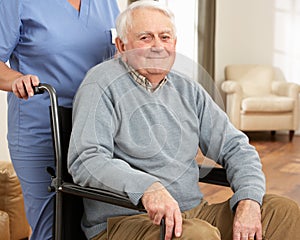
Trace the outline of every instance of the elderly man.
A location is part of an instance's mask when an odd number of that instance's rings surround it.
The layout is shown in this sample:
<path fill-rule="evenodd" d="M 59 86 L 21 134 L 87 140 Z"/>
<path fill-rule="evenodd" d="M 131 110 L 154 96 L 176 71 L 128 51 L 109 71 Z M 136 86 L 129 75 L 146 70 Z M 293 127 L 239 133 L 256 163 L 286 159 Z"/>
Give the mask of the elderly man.
<path fill-rule="evenodd" d="M 165 240 L 174 239 L 210 239 L 240 240 L 255 239 L 294 239 L 300 236 L 299 207 L 293 201 L 277 196 L 265 195 L 265 179 L 261 169 L 259 156 L 244 134 L 234 128 L 224 113 L 197 82 L 172 69 L 175 58 L 176 34 L 173 14 L 165 7 L 154 1 L 139 1 L 129 6 L 117 19 L 117 32 L 116 45 L 121 56 L 96 66 L 89 71 L 75 98 L 73 114 L 74 120 L 72 137 L 70 143 L 68 165 L 75 182 L 81 185 L 107 189 L 126 195 L 135 204 L 142 202 L 146 210 L 147 214 L 91 200 L 84 200 L 85 212 L 82 221 L 83 230 L 89 239 L 129 240 L 138 239 L 154 240 L 159 238 L 159 223 L 164 216 L 166 224 Z M 228 179 L 234 192 L 232 199 L 220 204 L 208 204 L 204 199 L 198 185 L 199 172 L 195 158 L 198 148 L 206 155 L 226 168 Z"/>

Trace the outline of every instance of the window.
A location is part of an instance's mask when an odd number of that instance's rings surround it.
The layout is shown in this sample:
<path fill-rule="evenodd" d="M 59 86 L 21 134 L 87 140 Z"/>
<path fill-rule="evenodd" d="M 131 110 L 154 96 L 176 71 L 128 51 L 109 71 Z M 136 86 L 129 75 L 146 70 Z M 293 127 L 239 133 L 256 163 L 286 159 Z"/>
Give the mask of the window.
<path fill-rule="evenodd" d="M 284 74 L 287 81 L 293 82 L 300 83 L 300 30 L 300 0 L 275 0 L 274 27 L 274 65 L 280 67 Z"/>

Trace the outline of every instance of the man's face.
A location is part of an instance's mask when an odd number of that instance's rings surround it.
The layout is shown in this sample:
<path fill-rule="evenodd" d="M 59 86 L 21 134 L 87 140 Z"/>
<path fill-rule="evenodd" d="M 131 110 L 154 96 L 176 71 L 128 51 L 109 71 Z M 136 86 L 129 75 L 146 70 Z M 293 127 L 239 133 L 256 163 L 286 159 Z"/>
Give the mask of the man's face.
<path fill-rule="evenodd" d="M 158 82 L 168 73 L 174 63 L 175 55 L 176 39 L 172 23 L 169 18 L 159 11 L 155 10 L 136 9 L 133 13 L 132 18 L 132 27 L 128 29 L 127 40 L 128 40 L 126 44 L 122 44 L 122 49 L 118 49 L 122 53 L 124 53 L 125 61 L 140 73 L 146 77 L 152 82 Z"/>

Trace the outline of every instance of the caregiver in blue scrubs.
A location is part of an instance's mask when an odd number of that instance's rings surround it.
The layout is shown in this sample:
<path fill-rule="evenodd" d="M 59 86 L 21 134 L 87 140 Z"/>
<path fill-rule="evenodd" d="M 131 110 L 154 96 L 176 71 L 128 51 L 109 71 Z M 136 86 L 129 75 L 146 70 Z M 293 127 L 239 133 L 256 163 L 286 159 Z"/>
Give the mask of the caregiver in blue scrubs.
<path fill-rule="evenodd" d="M 116 0 L 0 0 L 0 89 L 8 92 L 8 139 L 10 155 L 21 184 L 25 201 L 26 214 L 32 230 L 31 240 L 46 240 L 52 238 L 53 209 L 53 193 L 48 193 L 47 188 L 50 184 L 50 177 L 45 170 L 48 165 L 54 167 L 54 154 L 52 144 L 48 109 L 49 103 L 49 98 L 48 94 L 33 96 L 31 85 L 37 86 L 39 82 L 51 84 L 57 91 L 59 104 L 64 106 L 71 107 L 74 94 L 89 68 L 114 55 L 115 49 L 113 42 L 114 35 L 113 31 L 115 19 L 119 12 Z M 5 63 L 9 61 L 10 68 Z"/>

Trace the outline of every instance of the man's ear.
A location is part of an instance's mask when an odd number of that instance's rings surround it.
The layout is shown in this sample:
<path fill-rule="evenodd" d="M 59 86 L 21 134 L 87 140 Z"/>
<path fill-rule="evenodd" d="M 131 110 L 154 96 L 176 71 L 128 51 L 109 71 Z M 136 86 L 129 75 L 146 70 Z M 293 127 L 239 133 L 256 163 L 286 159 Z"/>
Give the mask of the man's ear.
<path fill-rule="evenodd" d="M 115 40 L 116 47 L 118 51 L 118 52 L 123 53 L 125 50 L 125 45 L 122 40 L 121 40 L 118 36 Z"/>

